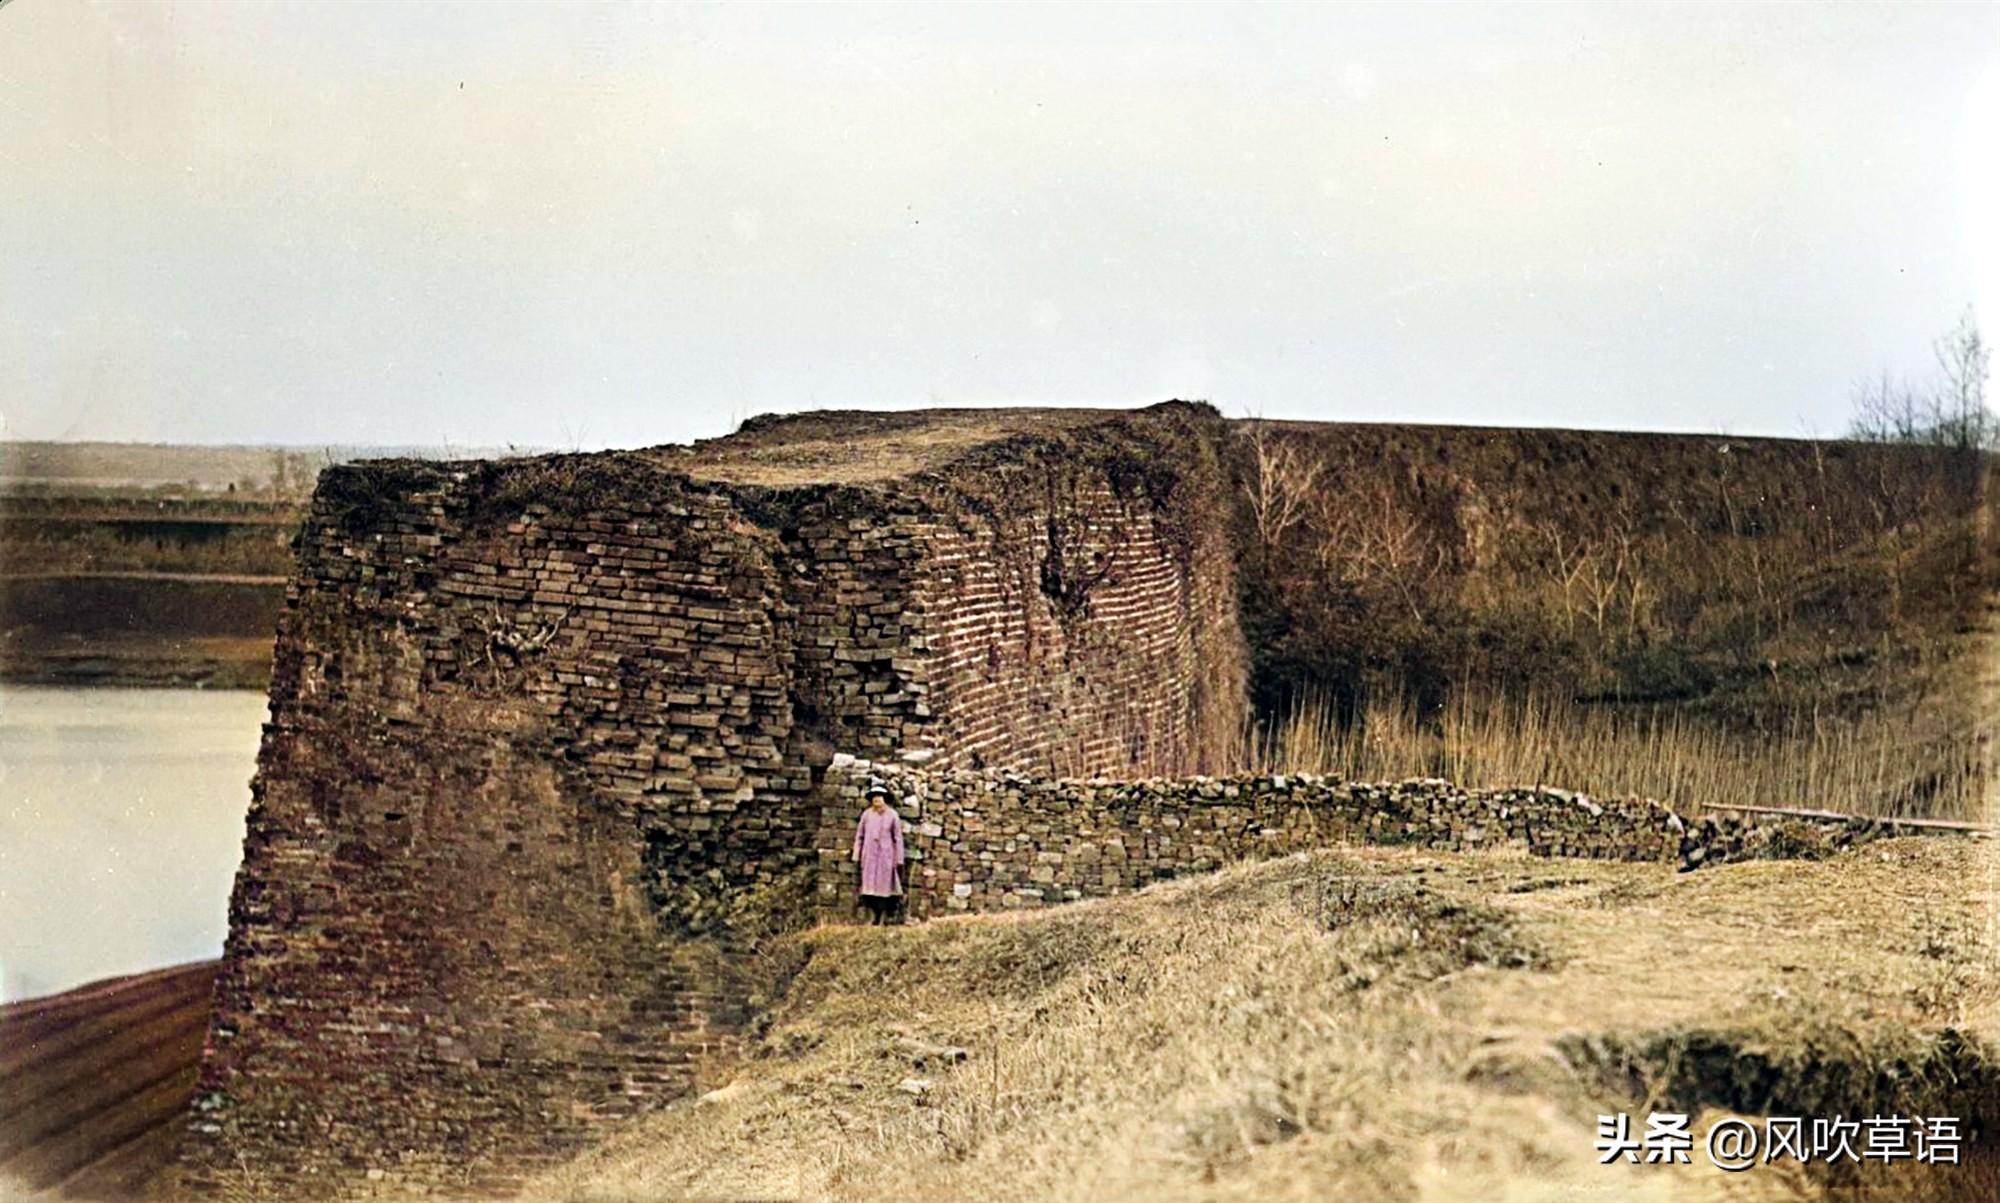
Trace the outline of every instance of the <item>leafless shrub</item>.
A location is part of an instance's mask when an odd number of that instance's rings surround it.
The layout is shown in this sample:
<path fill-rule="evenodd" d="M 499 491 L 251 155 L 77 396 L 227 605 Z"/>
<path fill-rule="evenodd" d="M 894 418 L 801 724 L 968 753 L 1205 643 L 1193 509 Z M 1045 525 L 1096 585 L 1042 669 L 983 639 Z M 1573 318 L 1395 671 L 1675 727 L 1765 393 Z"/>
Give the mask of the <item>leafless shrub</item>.
<path fill-rule="evenodd" d="M 1244 487 L 1262 552 L 1268 557 L 1274 552 L 1285 533 L 1301 521 L 1321 477 L 1322 465 L 1293 440 L 1285 439 L 1277 429 L 1261 421 L 1251 424 L 1250 433 L 1254 471 Z"/>
<path fill-rule="evenodd" d="M 1361 486 L 1319 492 L 1312 501 L 1313 552 L 1318 569 L 1328 577 L 1355 588 L 1387 586 L 1416 623 L 1425 622 L 1428 598 L 1449 564 L 1449 552 L 1433 536 L 1421 512 L 1403 501 L 1388 481 L 1377 479 Z"/>
<path fill-rule="evenodd" d="M 1952 330 L 1937 339 L 1933 348 L 1938 370 L 1931 381 L 1915 384 L 1893 378 L 1886 372 L 1855 387 L 1855 415 L 1850 430 L 1852 437 L 1869 441 L 1938 446 L 1967 451 L 1991 449 L 2000 444 L 2000 422 L 1986 405 L 1985 390 L 1991 355 L 1969 308 Z"/>

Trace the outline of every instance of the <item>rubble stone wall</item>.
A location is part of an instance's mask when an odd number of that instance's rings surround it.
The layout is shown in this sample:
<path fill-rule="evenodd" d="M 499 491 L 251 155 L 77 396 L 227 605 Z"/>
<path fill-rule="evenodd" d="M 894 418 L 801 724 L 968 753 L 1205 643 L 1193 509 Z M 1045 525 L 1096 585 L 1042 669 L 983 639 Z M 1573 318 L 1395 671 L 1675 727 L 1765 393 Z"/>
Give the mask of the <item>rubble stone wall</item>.
<path fill-rule="evenodd" d="M 856 871 L 850 860 L 854 829 L 871 781 L 887 785 L 905 822 L 907 915 L 911 918 L 1035 907 L 1125 892 L 1158 881 L 1234 863 L 1342 843 L 1405 845 L 1443 850 L 1509 849 L 1537 856 L 1665 862 L 1687 869 L 1739 859 L 1819 856 L 1882 836 L 1928 833 L 1931 829 L 1879 820 L 1720 816 L 1685 819 L 1656 801 L 1597 798 L 1549 788 L 1466 789 L 1438 779 L 1362 784 L 1304 774 L 1126 781 L 1042 779 L 1001 772 L 934 772 L 856 760 L 832 770 L 823 782 L 817 901 L 822 920 L 840 922 L 856 914 Z"/>

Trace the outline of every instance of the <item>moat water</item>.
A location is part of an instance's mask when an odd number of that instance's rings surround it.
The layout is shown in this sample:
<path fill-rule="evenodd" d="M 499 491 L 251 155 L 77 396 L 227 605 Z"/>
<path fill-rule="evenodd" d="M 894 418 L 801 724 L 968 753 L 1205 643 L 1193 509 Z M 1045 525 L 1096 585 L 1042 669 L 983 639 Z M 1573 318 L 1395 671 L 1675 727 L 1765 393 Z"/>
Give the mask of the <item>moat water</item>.
<path fill-rule="evenodd" d="M 226 933 L 229 892 L 240 857 L 249 787 L 267 705 L 262 692 L 0 686 L 0 1002 L 41 995 L 102 978 L 218 956 Z"/>

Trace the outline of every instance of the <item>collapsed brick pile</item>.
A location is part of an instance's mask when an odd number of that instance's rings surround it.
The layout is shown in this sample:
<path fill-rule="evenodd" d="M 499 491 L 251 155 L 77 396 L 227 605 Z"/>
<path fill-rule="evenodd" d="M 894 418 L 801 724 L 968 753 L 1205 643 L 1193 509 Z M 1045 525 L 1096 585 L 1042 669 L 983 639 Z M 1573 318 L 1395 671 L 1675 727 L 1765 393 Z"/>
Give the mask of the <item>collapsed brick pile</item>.
<path fill-rule="evenodd" d="M 1681 866 L 1686 869 L 1743 860 L 1822 859 L 1878 839 L 1912 835 L 1959 835 L 1973 829 L 1963 825 L 1856 815 L 1767 812 L 1723 813 L 1688 820 L 1680 849 Z"/>

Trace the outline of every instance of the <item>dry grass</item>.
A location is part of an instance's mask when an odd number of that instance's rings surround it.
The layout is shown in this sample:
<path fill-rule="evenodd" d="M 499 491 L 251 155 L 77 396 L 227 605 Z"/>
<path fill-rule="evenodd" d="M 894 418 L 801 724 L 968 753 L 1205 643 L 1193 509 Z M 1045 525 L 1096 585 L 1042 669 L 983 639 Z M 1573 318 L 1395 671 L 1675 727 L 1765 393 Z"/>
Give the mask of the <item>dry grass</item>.
<path fill-rule="evenodd" d="M 1598 1167 L 1591 1149 L 1597 1112 L 1647 1106 L 1561 1055 L 1566 1038 L 1721 1030 L 1768 1048 L 1799 1048 L 1811 1081 L 1872 1080 L 1872 1066 L 1814 1066 L 1811 1056 L 1869 1057 L 1962 1018 L 1958 1002 L 1994 958 L 1982 906 L 1957 885 L 1974 872 L 1972 841 L 1894 841 L 1828 862 L 1739 865 L 1681 877 L 1653 867 L 1365 848 L 1301 856 L 1031 916 L 960 919 L 901 929 L 821 929 L 796 938 L 797 971 L 754 1052 L 721 1095 L 656 1116 L 529 1190 L 531 1196 L 580 1200 L 656 1198 L 1191 1199 L 1686 1199 L 1811 1197 L 1821 1185 L 1774 1170 L 1733 1177 L 1708 1167 Z M 963 1046 L 965 1062 L 915 1061 L 926 1045 Z"/>
<path fill-rule="evenodd" d="M 1547 694 L 1508 697 L 1460 690 L 1440 714 L 1426 720 L 1401 698 L 1377 700 L 1344 726 L 1326 701 L 1310 698 L 1273 729 L 1248 737 L 1237 764 L 1246 770 L 1332 773 L 1358 780 L 1392 780 L 1436 775 L 1470 786 L 1557 785 L 1607 796 L 1647 796 L 1690 812 L 1712 803 L 1797 807 L 1883 815 L 1976 818 L 1984 814 L 1986 781 L 1977 740 L 1952 722 L 1972 707 L 1941 713 L 1934 707 L 1816 725 L 1802 716 L 1782 735 L 1749 735 L 1733 732 L 1667 707 L 1622 711 L 1576 704 Z"/>
<path fill-rule="evenodd" d="M 882 412 L 824 411 L 756 418 L 730 437 L 704 441 L 691 448 L 665 447 L 645 453 L 660 465 L 702 480 L 771 487 L 794 487 L 824 483 L 855 484 L 894 480 L 938 467 L 983 444 L 1026 433 L 1059 431 L 1115 418 L 1131 411 L 1089 409 L 1000 408 Z"/>

